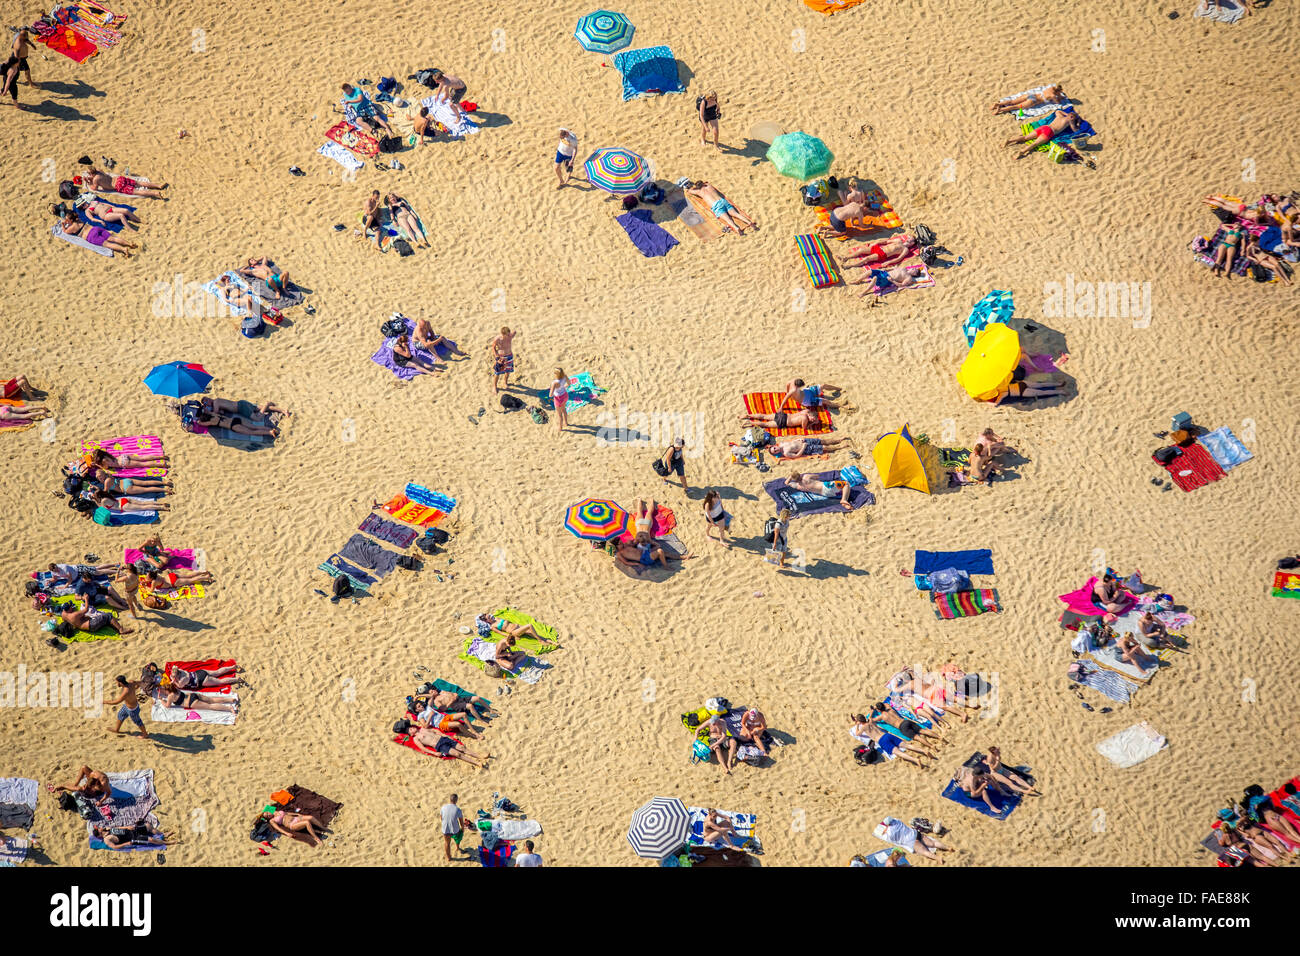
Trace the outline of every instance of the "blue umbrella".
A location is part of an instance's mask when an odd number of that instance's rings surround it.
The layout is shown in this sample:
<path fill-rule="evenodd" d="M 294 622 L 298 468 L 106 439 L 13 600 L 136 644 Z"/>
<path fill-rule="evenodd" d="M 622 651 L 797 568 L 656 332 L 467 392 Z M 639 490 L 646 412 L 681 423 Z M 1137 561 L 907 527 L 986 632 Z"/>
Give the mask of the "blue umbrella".
<path fill-rule="evenodd" d="M 599 10 L 582 17 L 578 22 L 574 35 L 586 51 L 608 54 L 622 49 L 630 45 L 635 28 L 623 14 L 605 10 Z"/>
<path fill-rule="evenodd" d="M 212 378 L 200 364 L 175 361 L 154 367 L 143 381 L 153 394 L 178 397 L 200 392 L 206 389 Z"/>
<path fill-rule="evenodd" d="M 821 140 L 803 132 L 795 132 L 777 136 L 773 141 L 766 155 L 781 175 L 804 181 L 827 175 L 833 160 L 833 155 Z"/>

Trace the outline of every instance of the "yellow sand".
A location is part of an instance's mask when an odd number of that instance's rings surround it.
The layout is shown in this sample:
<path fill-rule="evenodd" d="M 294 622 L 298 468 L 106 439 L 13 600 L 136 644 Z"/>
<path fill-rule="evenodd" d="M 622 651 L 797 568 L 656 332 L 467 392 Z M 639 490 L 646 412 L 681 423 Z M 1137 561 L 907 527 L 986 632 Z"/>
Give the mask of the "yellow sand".
<path fill-rule="evenodd" d="M 334 846 L 317 852 L 284 840 L 273 865 L 427 863 L 440 858 L 436 808 L 455 790 L 470 814 L 501 790 L 547 827 L 537 846 L 549 865 L 637 863 L 622 836 L 633 809 L 655 794 L 760 814 L 768 865 L 843 865 L 884 815 L 941 817 L 952 828 L 953 864 L 1209 864 L 1197 844 L 1220 801 L 1256 780 L 1270 787 L 1295 772 L 1295 604 L 1268 596 L 1274 558 L 1297 548 L 1295 295 L 1289 288 L 1212 278 L 1184 245 L 1213 226 L 1202 195 L 1290 190 L 1300 177 L 1292 83 L 1298 15 L 1282 5 L 1232 27 L 1192 20 L 1189 3 L 1108 10 L 922 3 L 820 17 L 793 0 L 717 4 L 624 0 L 640 47 L 667 42 L 686 67 L 688 94 L 623 103 L 609 58 L 583 52 L 570 34 L 585 5 L 442 4 L 433 23 L 423 3 L 300 3 L 283 8 L 181 1 L 129 9 L 128 40 L 84 66 L 36 49 L 43 112 L 2 111 L 3 364 L 52 391 L 58 432 L 2 435 L 8 476 L 1 566 L 8 637 L 2 665 L 136 674 L 145 661 L 234 655 L 256 686 L 236 727 L 159 725 L 152 745 L 54 710 L 0 712 L 0 773 L 60 781 L 79 766 L 156 769 L 163 823 L 185 835 L 171 863 L 252 863 L 249 822 L 272 790 L 297 782 L 345 803 Z M 522 382 L 545 389 L 555 365 L 596 375 L 609 410 L 700 415 L 691 485 L 723 488 L 739 538 L 754 540 L 770 510 L 757 473 L 726 461 L 742 391 L 778 387 L 795 375 L 846 386 L 862 410 L 838 424 L 861 448 L 899 424 L 964 443 L 989 423 L 1029 457 L 1015 481 L 930 497 L 892 488 L 864 513 L 796 520 L 791 543 L 806 553 L 811 576 L 781 576 L 754 556 L 705 541 L 698 499 L 656 482 L 649 448 L 595 443 L 596 409 L 577 411 L 571 434 L 496 414 L 482 346 L 502 323 L 515 327 Z M 29 569 L 94 551 L 107 560 L 148 533 L 84 523 L 49 493 L 81 438 L 145 432 L 164 436 L 178 487 L 160 529 L 171 546 L 205 548 L 218 583 L 165 627 L 154 617 L 126 641 L 50 651 L 18 586 Z M 791 239 L 815 221 L 744 133 L 765 120 L 825 137 L 839 172 L 879 182 L 907 223 L 926 222 L 967 264 L 872 310 L 849 289 L 810 290 Z M 1056 626 L 1057 594 L 1080 586 L 1095 563 L 1142 571 L 1193 609 L 1192 651 L 1114 714 L 1086 713 L 1067 689 L 1068 639 Z M 401 154 L 406 172 L 363 170 L 351 184 L 317 154 L 341 81 L 405 75 L 427 65 L 455 72 L 497 124 L 467 139 Z M 642 259 L 613 221 L 617 205 L 582 185 L 556 192 L 551 161 L 559 125 L 578 131 L 581 151 L 617 144 L 644 152 L 662 180 L 709 178 L 763 225 L 757 234 L 704 244 L 677 225 L 681 245 L 663 259 Z M 846 715 L 871 703 L 896 664 L 949 662 L 1001 677 L 998 717 L 952 732 L 935 769 L 854 766 Z M 452 582 L 398 571 L 361 605 L 332 606 L 311 592 L 327 583 L 315 567 L 409 479 L 459 498 Z M 1019 315 L 1061 334 L 1043 341 L 1070 350 L 1078 396 L 1042 407 L 991 409 L 968 401 L 956 383 L 962 317 L 991 287 L 1015 290 Z M 103 259 L 49 237 L 47 157 L 63 179 L 83 152 L 170 183 L 171 202 L 139 201 L 146 251 L 131 260 Z M 561 528 L 563 507 L 585 495 L 656 496 L 678 511 L 683 541 L 702 556 L 665 582 L 634 582 Z M 319 310 L 256 342 L 239 337 L 234 319 L 153 316 L 156 283 L 200 283 L 264 251 L 283 263 Z M 490 772 L 420 757 L 388 742 L 417 664 L 499 699 Z M 282 402 L 295 412 L 279 447 L 252 455 L 188 435 L 139 381 L 156 362 L 201 361 L 217 376 L 214 394 Z M 546 679 L 501 699 L 493 683 L 457 659 L 460 624 L 506 602 L 558 626 L 563 644 Z M 1012 158 L 1001 145 L 1018 124 L 988 112 L 995 98 L 1059 79 L 1100 133 L 1096 170 Z M 691 766 L 679 715 L 717 694 L 762 707 L 774 727 L 797 738 L 768 769 Z M 993 547 L 1005 614 L 941 623 L 899 570 L 915 548 Z M 1152 487 L 1154 433 L 1181 409 L 1246 437 L 1258 460 L 1192 495 Z M 954 766 L 989 743 L 1036 769 L 1046 795 L 998 823 L 938 798 Z M 368 360 L 393 309 L 428 318 L 474 357 L 405 387 Z M 422 215 L 435 251 L 380 257 L 349 234 L 368 189 L 398 190 Z M 1043 316 L 1044 285 L 1074 280 L 1151 283 L 1152 321 Z M 1172 746 L 1137 769 L 1115 770 L 1093 750 L 1096 741 L 1147 718 Z M 37 827 L 57 863 L 96 864 L 77 820 L 42 797 Z M 724 153 L 700 146 L 691 104 L 709 87 L 721 95 Z"/>

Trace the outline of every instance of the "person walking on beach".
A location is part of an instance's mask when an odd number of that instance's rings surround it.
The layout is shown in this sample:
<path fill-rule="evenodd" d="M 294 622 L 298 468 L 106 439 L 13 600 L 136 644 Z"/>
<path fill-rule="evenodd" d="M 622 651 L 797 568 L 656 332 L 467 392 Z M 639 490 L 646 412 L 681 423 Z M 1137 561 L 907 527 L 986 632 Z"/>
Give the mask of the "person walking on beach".
<path fill-rule="evenodd" d="M 441 823 L 445 855 L 448 861 L 452 861 L 451 846 L 453 839 L 459 851 L 463 835 L 463 814 L 458 805 L 458 795 L 453 793 L 449 798 L 449 802 L 441 807 Z"/>
<path fill-rule="evenodd" d="M 666 482 L 670 482 L 669 476 L 674 473 L 678 476 L 683 491 L 687 491 L 688 487 L 684 472 L 684 439 L 678 436 L 670 447 L 666 449 L 659 461 L 660 468 L 655 469 Z"/>
<path fill-rule="evenodd" d="M 568 424 L 567 409 L 569 390 L 569 379 L 566 372 L 561 367 L 556 367 L 554 371 L 555 378 L 551 385 L 548 393 L 553 402 L 557 421 L 557 431 L 561 433 Z"/>
<path fill-rule="evenodd" d="M 121 691 L 117 697 L 107 702 L 109 706 L 120 705 L 116 715 L 117 721 L 113 732 L 120 735 L 123 722 L 129 718 L 140 730 L 141 739 L 149 739 L 149 735 L 140 715 L 139 695 L 141 694 L 141 682 L 129 680 L 124 676 L 120 675 L 114 679 Z"/>
<path fill-rule="evenodd" d="M 567 128 L 560 128 L 559 133 L 559 140 L 555 157 L 555 170 L 558 182 L 557 189 L 562 188 L 566 185 L 572 173 L 578 145 L 577 135 Z"/>
<path fill-rule="evenodd" d="M 8 105 L 17 109 L 23 109 L 18 102 L 17 86 L 18 82 L 18 74 L 20 70 L 20 61 L 11 55 L 0 67 L 0 102 L 6 92 L 12 100 Z"/>
<path fill-rule="evenodd" d="M 719 142 L 719 125 L 720 111 L 718 97 L 714 90 L 710 90 L 697 99 L 698 118 L 701 124 L 701 145 L 707 145 L 707 134 L 712 130 L 714 149 L 720 149 Z"/>
<path fill-rule="evenodd" d="M 493 388 L 495 394 L 499 389 L 499 379 L 504 375 L 504 387 L 509 388 L 510 384 L 509 379 L 514 370 L 513 339 L 517 333 L 513 332 L 509 327 L 503 326 L 498 334 L 487 344 L 492 356 Z"/>

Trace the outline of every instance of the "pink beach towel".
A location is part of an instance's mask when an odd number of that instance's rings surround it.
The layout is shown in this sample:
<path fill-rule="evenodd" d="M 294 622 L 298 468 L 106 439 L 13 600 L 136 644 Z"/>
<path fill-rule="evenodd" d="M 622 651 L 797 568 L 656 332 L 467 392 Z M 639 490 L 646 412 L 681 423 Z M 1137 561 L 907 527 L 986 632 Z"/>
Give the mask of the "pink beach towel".
<path fill-rule="evenodd" d="M 83 443 L 81 449 L 83 455 L 97 448 L 101 448 L 111 454 L 135 454 L 152 451 L 163 452 L 162 440 L 158 436 L 138 435 L 101 440 L 90 440 Z M 132 467 L 115 473 L 120 477 L 163 477 L 167 472 L 165 467 Z"/>
<path fill-rule="evenodd" d="M 164 552 L 170 556 L 165 568 L 174 569 L 192 569 L 194 565 L 194 549 L 177 549 L 163 548 Z M 133 564 L 142 559 L 144 555 L 142 550 L 127 547 L 124 551 L 124 563 Z"/>
<path fill-rule="evenodd" d="M 1083 587 L 1075 591 L 1059 596 L 1070 611 L 1083 616 L 1103 616 L 1106 612 L 1093 603 L 1092 596 L 1094 587 L 1098 580 L 1094 574 Z M 1136 604 L 1136 600 L 1130 596 L 1126 600 L 1126 606 L 1121 613 L 1125 613 Z"/>

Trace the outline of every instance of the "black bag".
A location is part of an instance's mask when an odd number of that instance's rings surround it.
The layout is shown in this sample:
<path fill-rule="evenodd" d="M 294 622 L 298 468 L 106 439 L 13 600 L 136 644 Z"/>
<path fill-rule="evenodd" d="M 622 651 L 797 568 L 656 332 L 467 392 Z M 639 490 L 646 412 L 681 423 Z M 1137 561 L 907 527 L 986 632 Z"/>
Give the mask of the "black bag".
<path fill-rule="evenodd" d="M 58 194 L 61 199 L 68 200 L 76 199 L 79 193 L 78 187 L 70 180 L 60 182 L 58 189 Z"/>
<path fill-rule="evenodd" d="M 60 809 L 67 811 L 75 810 L 77 806 L 72 793 L 64 791 L 59 794 L 58 803 Z"/>
<path fill-rule="evenodd" d="M 854 759 L 859 765 L 868 766 L 878 763 L 883 759 L 883 755 L 878 749 L 864 745 L 860 745 L 854 749 L 853 754 Z"/>
<path fill-rule="evenodd" d="M 923 224 L 918 224 L 914 230 L 914 237 L 918 245 L 923 247 L 935 245 L 937 239 L 935 233 L 927 226 Z"/>
<path fill-rule="evenodd" d="M 276 834 L 267 819 L 259 817 L 250 833 L 250 839 L 255 842 L 259 843 L 273 839 Z"/>
<path fill-rule="evenodd" d="M 669 473 L 669 469 L 661 457 L 654 459 L 652 467 L 656 474 L 662 477 L 667 477 Z"/>
<path fill-rule="evenodd" d="M 432 556 L 437 554 L 440 550 L 437 543 L 430 537 L 425 536 L 420 538 L 416 541 L 416 545 L 424 554 Z"/>
<path fill-rule="evenodd" d="M 82 491 L 84 484 L 84 480 L 82 476 L 74 474 L 70 474 L 65 479 L 63 483 L 63 490 L 66 495 L 77 495 Z"/>
<path fill-rule="evenodd" d="M 419 559 L 412 555 L 400 555 L 396 561 L 396 566 L 405 570 L 416 571 L 422 569 L 422 563 Z"/>
<path fill-rule="evenodd" d="M 767 518 L 764 527 L 764 532 L 763 536 L 765 541 L 770 544 L 774 542 L 775 533 L 778 520 L 775 516 Z"/>
<path fill-rule="evenodd" d="M 432 528 L 426 533 L 426 537 L 432 538 L 433 541 L 438 544 L 443 544 L 450 539 L 450 534 L 444 530 L 439 528 Z"/>
<path fill-rule="evenodd" d="M 1277 569 L 1290 570 L 1300 567 L 1300 558 L 1291 556 L 1279 559 L 1277 563 Z"/>
<path fill-rule="evenodd" d="M 404 322 L 398 319 L 389 318 L 382 323 L 380 329 L 381 335 L 386 338 L 399 336 L 406 333 L 407 328 Z"/>
<path fill-rule="evenodd" d="M 407 257 L 413 255 L 414 250 L 407 240 L 399 237 L 393 241 L 393 247 L 401 257 Z"/>
<path fill-rule="evenodd" d="M 1182 453 L 1175 446 L 1167 446 L 1159 449 L 1154 453 L 1155 460 L 1162 464 L 1169 464 Z"/>
<path fill-rule="evenodd" d="M 504 410 L 511 411 L 522 409 L 525 403 L 515 396 L 510 394 L 502 394 L 499 400 Z"/>
<path fill-rule="evenodd" d="M 1222 222 L 1226 224 L 1234 222 L 1236 218 L 1235 214 L 1225 209 L 1218 207 L 1211 207 L 1211 213 Z"/>
<path fill-rule="evenodd" d="M 397 152 L 402 148 L 403 142 L 400 137 L 388 135 L 385 135 L 379 138 L 378 144 L 380 153 L 393 153 Z"/>
<path fill-rule="evenodd" d="M 341 574 L 333 581 L 333 598 L 336 600 L 351 596 L 354 590 L 350 580 L 345 576 Z"/>
<path fill-rule="evenodd" d="M 437 87 L 436 76 L 439 71 L 432 68 L 420 69 L 415 73 L 409 76 L 408 79 L 414 79 L 421 84 L 431 89 Z"/>
<path fill-rule="evenodd" d="M 1271 270 L 1253 261 L 1248 268 L 1249 273 L 1252 279 L 1257 282 L 1264 283 L 1271 281 L 1273 276 Z"/>

